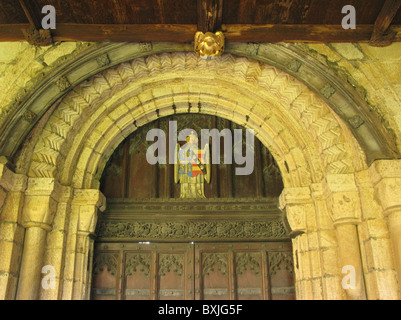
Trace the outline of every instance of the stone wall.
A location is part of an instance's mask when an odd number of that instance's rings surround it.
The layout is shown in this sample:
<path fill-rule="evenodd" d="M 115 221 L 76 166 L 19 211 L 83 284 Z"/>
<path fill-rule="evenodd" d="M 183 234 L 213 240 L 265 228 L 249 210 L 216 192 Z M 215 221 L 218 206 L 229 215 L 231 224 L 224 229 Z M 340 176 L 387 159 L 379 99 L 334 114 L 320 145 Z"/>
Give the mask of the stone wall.
<path fill-rule="evenodd" d="M 26 42 L 3 42 L 0 46 L 0 125 L 5 119 L 6 115 L 16 107 L 24 98 L 27 92 L 37 85 L 44 76 L 50 73 L 65 60 L 72 57 L 87 48 L 93 45 L 92 43 L 70 42 L 59 42 L 47 47 L 36 47 L 31 45 Z"/>
<path fill-rule="evenodd" d="M 355 87 L 369 104 L 375 112 L 379 113 L 383 125 L 393 130 L 398 138 L 397 144 L 399 149 L 401 148 L 401 110 L 399 107 L 401 103 L 401 43 L 394 43 L 390 46 L 381 48 L 373 47 L 363 43 L 359 44 L 353 43 L 335 43 L 331 44 L 295 44 L 300 48 L 334 70 L 343 79 Z"/>

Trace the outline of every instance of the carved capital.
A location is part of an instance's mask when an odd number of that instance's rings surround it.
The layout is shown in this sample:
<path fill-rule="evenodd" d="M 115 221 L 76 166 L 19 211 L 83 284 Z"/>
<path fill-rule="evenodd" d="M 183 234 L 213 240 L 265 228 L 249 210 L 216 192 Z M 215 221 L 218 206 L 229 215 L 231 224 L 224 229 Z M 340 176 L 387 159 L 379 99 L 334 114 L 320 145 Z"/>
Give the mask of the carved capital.
<path fill-rule="evenodd" d="M 285 207 L 284 213 L 288 223 L 291 229 L 291 236 L 295 236 L 307 232 L 307 219 L 306 217 L 307 213 L 314 209 L 312 204 L 305 204 L 303 205 L 289 205 Z"/>
<path fill-rule="evenodd" d="M 22 223 L 25 228 L 34 227 L 39 227 L 44 229 L 48 231 L 51 230 L 51 226 L 57 206 L 57 202 L 49 196 L 26 196 L 25 199 L 23 213 L 23 219 Z"/>
<path fill-rule="evenodd" d="M 387 178 L 401 178 L 401 160 L 394 159 L 392 160 L 377 160 L 373 162 L 369 169 L 372 179 L 372 183 L 377 184 L 381 180 Z"/>
<path fill-rule="evenodd" d="M 310 189 L 307 187 L 301 187 L 297 188 L 285 188 L 281 194 L 279 198 L 279 205 L 281 210 L 283 210 L 286 206 L 291 205 L 297 205 L 311 203 L 312 201 Z"/>
<path fill-rule="evenodd" d="M 55 180 L 54 178 L 29 178 L 28 181 L 28 185 L 27 189 L 25 193 L 28 196 L 51 196 L 57 191 L 60 186 Z"/>
<path fill-rule="evenodd" d="M 93 234 L 95 230 L 98 218 L 98 211 L 104 211 L 106 207 L 106 199 L 104 195 L 98 190 L 92 189 L 75 189 L 73 193 L 73 199 L 72 204 L 78 212 L 78 233 L 85 235 Z"/>
<path fill-rule="evenodd" d="M 27 177 L 25 176 L 20 174 L 16 174 L 10 170 L 7 166 L 8 160 L 4 157 L 0 157 L 0 187 L 1 187 L 8 192 L 9 191 L 16 192 L 20 192 L 24 191 L 27 187 Z"/>
<path fill-rule="evenodd" d="M 0 187 L 1 187 L 7 191 L 9 191 L 12 189 L 13 183 L 13 176 L 11 172 L 7 167 L 7 159 L 4 157 L 0 157 Z"/>
<path fill-rule="evenodd" d="M 326 190 L 328 197 L 328 205 L 330 217 L 335 225 L 342 224 L 358 224 L 361 220 L 361 210 L 360 199 L 357 187 L 356 186 L 354 174 L 336 174 L 326 176 Z"/>
<path fill-rule="evenodd" d="M 378 160 L 373 163 L 369 169 L 375 190 L 375 198 L 382 207 L 386 216 L 392 212 L 401 210 L 401 160 Z"/>
<path fill-rule="evenodd" d="M 28 187 L 25 193 L 25 198 L 22 223 L 25 228 L 34 227 L 39 227 L 46 230 L 50 230 L 57 207 L 57 200 L 62 189 L 62 187 L 52 178 L 30 178 L 28 181 Z"/>
<path fill-rule="evenodd" d="M 106 197 L 97 189 L 75 189 L 73 192 L 73 200 L 72 204 L 75 205 L 82 206 L 88 205 L 93 206 L 100 210 L 100 211 L 104 211 L 106 208 Z"/>
<path fill-rule="evenodd" d="M 361 212 L 360 201 L 359 196 L 357 192 L 339 192 L 337 193 L 332 193 L 328 199 L 329 213 L 334 225 L 343 224 L 356 224 L 360 223 L 361 219 Z"/>
<path fill-rule="evenodd" d="M 384 178 L 378 182 L 375 186 L 374 196 L 376 200 L 382 207 L 385 215 L 387 215 L 396 210 L 401 210 L 401 178 Z"/>
<path fill-rule="evenodd" d="M 92 205 L 87 205 L 89 206 L 80 206 L 79 208 L 79 212 L 78 231 L 81 233 L 89 235 L 89 234 L 93 234 L 95 230 L 98 218 L 98 208 Z"/>
<path fill-rule="evenodd" d="M 292 232 L 290 232 L 294 235 L 300 234 L 306 232 L 307 228 L 307 221 L 306 217 L 307 213 L 314 209 L 310 192 L 310 189 L 305 187 L 306 188 L 285 188 L 279 198 L 280 208 L 284 213 Z"/>

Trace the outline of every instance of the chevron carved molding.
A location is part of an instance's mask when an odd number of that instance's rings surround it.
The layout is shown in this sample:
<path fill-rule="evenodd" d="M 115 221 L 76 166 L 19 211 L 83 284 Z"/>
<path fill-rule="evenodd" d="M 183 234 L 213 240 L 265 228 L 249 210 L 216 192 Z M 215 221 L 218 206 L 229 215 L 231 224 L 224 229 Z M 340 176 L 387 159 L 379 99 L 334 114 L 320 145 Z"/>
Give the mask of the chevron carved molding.
<path fill-rule="evenodd" d="M 287 152 L 294 148 L 309 148 L 309 146 L 294 145 L 290 137 L 298 129 L 297 135 L 310 135 L 315 142 L 315 157 L 321 157 L 323 168 L 331 173 L 348 173 L 354 171 L 352 150 L 355 146 L 349 146 L 349 141 L 353 141 L 352 135 L 347 133 L 344 127 L 322 99 L 293 77 L 276 68 L 256 61 L 225 54 L 219 59 L 208 61 L 198 59 L 194 53 L 165 53 L 135 59 L 128 63 L 124 63 L 106 70 L 82 83 L 66 95 L 47 123 L 34 150 L 29 175 L 35 177 L 55 177 L 56 171 L 61 169 L 72 146 L 81 144 L 93 149 L 95 142 L 80 140 L 78 128 L 83 126 L 92 117 L 98 114 L 100 119 L 100 110 L 108 100 L 126 95 L 126 99 L 111 112 L 106 115 L 111 126 L 118 117 L 118 113 L 131 112 L 140 105 L 150 104 L 154 106 L 143 112 L 150 114 L 158 109 L 157 105 L 159 101 L 171 101 L 170 109 L 175 107 L 175 101 L 193 106 L 223 103 L 223 94 L 216 85 L 214 94 L 208 91 L 208 101 L 202 101 L 201 83 L 208 82 L 208 90 L 212 91 L 209 81 L 225 81 L 236 86 L 238 90 L 230 92 L 236 102 L 234 113 L 232 111 L 233 106 L 224 106 L 225 117 L 239 123 L 246 118 L 258 123 L 261 132 L 265 123 L 271 126 L 288 146 Z M 152 89 L 153 83 L 165 79 L 172 79 L 169 95 L 159 93 L 157 88 Z M 243 98 L 242 92 L 247 91 L 249 96 L 256 95 L 262 104 L 249 105 L 249 101 Z M 293 128 L 291 122 L 283 123 L 279 113 L 289 115 L 292 122 L 301 128 L 301 134 L 298 128 Z M 191 112 L 209 112 L 203 106 L 201 111 L 197 108 L 191 108 Z M 194 101 L 193 95 L 198 95 L 198 102 Z M 296 168 L 305 165 L 295 164 Z M 192 89 L 188 82 L 193 84 Z"/>

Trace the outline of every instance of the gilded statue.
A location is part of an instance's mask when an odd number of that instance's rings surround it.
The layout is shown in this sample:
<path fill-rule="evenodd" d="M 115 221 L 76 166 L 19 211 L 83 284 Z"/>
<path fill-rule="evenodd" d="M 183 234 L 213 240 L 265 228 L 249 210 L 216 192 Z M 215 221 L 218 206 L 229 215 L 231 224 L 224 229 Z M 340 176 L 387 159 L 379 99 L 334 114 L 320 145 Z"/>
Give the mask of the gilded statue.
<path fill-rule="evenodd" d="M 186 139 L 187 143 L 182 147 L 177 143 L 175 153 L 176 161 L 174 168 L 174 179 L 176 184 L 180 183 L 181 188 L 180 193 L 180 198 L 205 198 L 204 189 L 204 182 L 210 183 L 211 171 L 209 145 L 205 145 L 204 149 L 200 149 L 198 146 L 198 139 L 192 130 L 190 135 Z"/>

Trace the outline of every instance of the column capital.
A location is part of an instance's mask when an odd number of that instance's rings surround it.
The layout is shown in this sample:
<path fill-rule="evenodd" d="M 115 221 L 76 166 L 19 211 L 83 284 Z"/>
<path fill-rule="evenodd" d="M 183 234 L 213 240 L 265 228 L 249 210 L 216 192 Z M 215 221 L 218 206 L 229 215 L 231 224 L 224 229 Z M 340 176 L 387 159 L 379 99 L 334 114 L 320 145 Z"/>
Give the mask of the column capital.
<path fill-rule="evenodd" d="M 25 192 L 25 202 L 23 212 L 22 223 L 25 228 L 34 227 L 39 227 L 48 231 L 50 230 L 57 207 L 57 201 L 62 190 L 62 186 L 56 182 L 54 178 L 28 178 L 28 187 Z"/>
<path fill-rule="evenodd" d="M 14 173 L 12 170 L 7 167 L 8 159 L 1 155 L 0 160 L 0 187 L 1 187 L 7 191 L 17 192 L 21 192 L 26 190 L 27 186 L 27 182 L 28 178 L 25 175 L 19 174 Z"/>
<path fill-rule="evenodd" d="M 61 186 L 58 184 L 54 178 L 29 178 L 28 180 L 28 184 L 27 189 L 25 193 L 26 196 L 51 196 L 53 197 L 59 190 Z"/>
<path fill-rule="evenodd" d="M 387 178 L 401 178 L 401 160 L 397 159 L 394 159 L 390 160 L 377 160 L 372 163 L 368 170 L 370 171 L 373 183 L 376 184 L 381 180 Z"/>
<path fill-rule="evenodd" d="M 394 212 L 399 212 L 401 209 L 401 160 L 378 160 L 373 162 L 369 169 L 375 191 L 374 192 L 375 198 L 382 207 L 384 215 L 388 215 Z"/>
<path fill-rule="evenodd" d="M 307 221 L 306 217 L 309 211 L 314 210 L 313 200 L 312 200 L 310 190 L 308 187 L 301 187 L 297 188 L 285 188 L 279 198 L 279 207 L 284 213 L 290 227 L 292 235 L 298 235 L 306 232 L 307 228 Z"/>
<path fill-rule="evenodd" d="M 329 196 L 328 200 L 329 214 L 332 220 L 334 225 L 345 224 L 359 224 L 361 221 L 361 210 L 359 194 L 356 192 L 336 192 L 338 193 L 333 193 Z"/>
<path fill-rule="evenodd" d="M 81 206 L 82 205 L 91 205 L 96 207 L 101 211 L 103 212 L 106 208 L 106 198 L 100 190 L 96 189 L 74 189 L 73 192 L 73 197 L 72 204 L 75 205 Z"/>
<path fill-rule="evenodd" d="M 89 235 L 94 233 L 96 227 L 98 216 L 98 211 L 104 211 L 106 208 L 106 199 L 104 195 L 99 190 L 95 189 L 76 189 L 73 191 L 73 195 L 72 206 L 75 208 L 73 209 L 78 211 L 78 234 L 85 235 Z"/>
<path fill-rule="evenodd" d="M 303 204 L 312 203 L 311 193 L 309 187 L 294 187 L 290 188 L 284 188 L 284 189 L 279 198 L 279 203 L 280 209 L 284 209 L 286 206 L 291 205 L 298 205 Z"/>
<path fill-rule="evenodd" d="M 361 207 L 359 193 L 356 184 L 354 174 L 330 174 L 326 176 L 326 188 L 327 202 L 329 210 L 329 214 L 334 224 L 334 225 L 345 224 L 358 224 L 361 220 Z"/>

